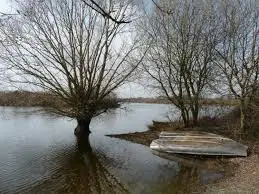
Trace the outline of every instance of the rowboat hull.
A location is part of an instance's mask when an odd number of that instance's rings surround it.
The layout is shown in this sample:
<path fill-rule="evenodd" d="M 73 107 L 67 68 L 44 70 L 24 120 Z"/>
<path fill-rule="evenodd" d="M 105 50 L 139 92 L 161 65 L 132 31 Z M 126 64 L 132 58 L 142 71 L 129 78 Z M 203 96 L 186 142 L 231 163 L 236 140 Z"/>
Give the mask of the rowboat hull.
<path fill-rule="evenodd" d="M 170 153 L 185 154 L 203 155 L 218 156 L 242 156 L 247 157 L 247 151 L 248 147 L 235 141 L 225 137 L 210 133 L 198 132 L 175 133 L 161 132 L 159 139 L 153 140 L 151 144 L 150 143 L 150 148 L 153 150 Z"/>

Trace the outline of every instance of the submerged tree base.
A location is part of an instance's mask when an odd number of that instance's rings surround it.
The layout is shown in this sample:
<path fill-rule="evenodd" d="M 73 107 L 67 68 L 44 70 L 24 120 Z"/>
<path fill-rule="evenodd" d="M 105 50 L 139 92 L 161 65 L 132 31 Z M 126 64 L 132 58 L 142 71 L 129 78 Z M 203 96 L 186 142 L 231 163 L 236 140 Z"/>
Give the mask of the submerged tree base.
<path fill-rule="evenodd" d="M 78 136 L 83 135 L 90 135 L 91 131 L 89 130 L 86 131 L 82 130 L 81 129 L 78 125 L 74 130 L 74 135 Z"/>
<path fill-rule="evenodd" d="M 88 137 L 90 134 L 91 133 L 90 128 L 90 124 L 91 120 L 79 120 L 78 118 L 77 122 L 78 124 L 74 131 L 74 135 L 79 136 L 77 137 L 83 136 Z"/>

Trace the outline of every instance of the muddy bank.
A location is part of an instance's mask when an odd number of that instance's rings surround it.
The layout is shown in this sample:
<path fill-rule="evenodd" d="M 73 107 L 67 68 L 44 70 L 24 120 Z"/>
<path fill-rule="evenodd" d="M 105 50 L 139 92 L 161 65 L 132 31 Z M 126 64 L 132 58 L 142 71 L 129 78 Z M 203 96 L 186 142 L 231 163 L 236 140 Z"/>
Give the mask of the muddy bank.
<path fill-rule="evenodd" d="M 254 153 L 251 154 L 251 155 L 245 158 L 236 158 L 228 159 L 234 164 L 238 166 L 234 169 L 234 171 L 233 176 L 228 177 L 221 180 L 215 183 L 210 184 L 205 187 L 205 193 L 236 193 L 259 193 L 259 155 Z"/>
<path fill-rule="evenodd" d="M 201 181 L 197 181 L 190 189 L 188 192 L 193 193 L 200 193 L 201 191 L 204 193 L 241 193 L 245 192 L 252 193 L 259 193 L 259 142 L 254 140 L 245 139 L 241 139 L 239 134 L 233 132 L 223 128 L 218 125 L 212 122 L 211 126 L 202 126 L 195 128 L 183 128 L 180 123 L 174 122 L 157 122 L 153 121 L 153 125 L 149 126 L 149 130 L 144 132 L 138 132 L 126 134 L 111 135 L 107 135 L 107 136 L 121 139 L 140 144 L 147 146 L 149 146 L 152 141 L 153 140 L 158 138 L 161 131 L 187 131 L 194 130 L 210 132 L 221 134 L 236 140 L 249 146 L 249 156 L 245 158 L 226 158 L 218 157 L 210 158 L 195 156 L 197 157 L 189 156 L 176 156 L 176 158 L 168 158 L 168 156 L 160 156 L 173 160 L 177 159 L 181 164 L 189 166 L 195 165 L 202 173 L 203 169 L 211 169 L 213 173 L 219 173 L 220 175 L 205 181 L 206 184 L 202 184 Z"/>
<path fill-rule="evenodd" d="M 131 133 L 123 134 L 108 135 L 106 136 L 118 138 L 130 141 L 135 143 L 142 144 L 148 146 L 149 146 L 152 141 L 153 140 L 158 138 L 161 131 L 180 131 L 183 129 L 179 123 L 175 122 L 161 122 L 153 121 L 153 124 L 147 127 L 150 129 L 148 131 Z"/>

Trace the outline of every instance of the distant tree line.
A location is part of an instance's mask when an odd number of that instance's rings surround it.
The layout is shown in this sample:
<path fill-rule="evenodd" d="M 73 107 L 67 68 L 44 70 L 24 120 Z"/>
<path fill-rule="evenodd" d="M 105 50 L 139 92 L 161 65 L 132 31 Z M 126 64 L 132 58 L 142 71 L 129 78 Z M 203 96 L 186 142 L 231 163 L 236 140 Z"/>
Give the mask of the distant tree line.
<path fill-rule="evenodd" d="M 51 94 L 52 93 L 44 92 L 36 91 L 36 92 L 21 90 L 17 90 L 15 91 L 1 91 L 0 94 L 0 106 L 4 106 L 23 107 L 44 107 L 42 108 L 52 111 L 50 112 L 55 112 L 56 107 L 61 107 L 65 108 L 66 104 L 61 99 L 56 96 Z M 107 96 L 100 107 L 103 106 L 107 108 L 118 108 L 120 105 L 119 100 L 115 94 L 113 94 L 108 97 Z"/>

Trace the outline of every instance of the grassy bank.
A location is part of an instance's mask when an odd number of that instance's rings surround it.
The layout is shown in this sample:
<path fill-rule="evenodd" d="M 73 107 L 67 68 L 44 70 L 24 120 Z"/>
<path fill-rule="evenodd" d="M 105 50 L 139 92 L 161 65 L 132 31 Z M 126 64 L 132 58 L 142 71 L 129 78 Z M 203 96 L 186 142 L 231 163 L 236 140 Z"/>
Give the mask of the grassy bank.
<path fill-rule="evenodd" d="M 259 124 L 256 118 L 259 118 L 259 112 L 254 111 L 253 114 L 254 119 L 250 121 L 250 125 L 248 129 L 246 134 L 240 132 L 239 127 L 239 122 L 240 118 L 239 109 L 235 108 L 230 112 L 222 116 L 217 117 L 213 117 L 205 116 L 198 120 L 199 125 L 194 127 L 185 128 L 181 122 L 177 121 L 163 122 L 155 121 L 150 125 L 148 126 L 148 130 L 144 132 L 137 132 L 128 134 L 110 135 L 112 137 L 116 137 L 124 139 L 148 146 L 150 145 L 151 141 L 159 137 L 160 132 L 163 131 L 181 132 L 184 131 L 199 131 L 215 133 L 221 135 L 228 137 L 235 140 L 249 145 L 252 150 L 259 152 L 259 149 L 255 150 L 253 148 L 257 148 L 257 144 L 259 144 Z"/>

